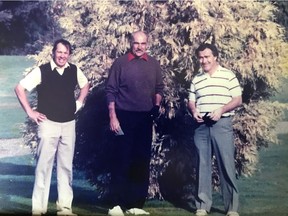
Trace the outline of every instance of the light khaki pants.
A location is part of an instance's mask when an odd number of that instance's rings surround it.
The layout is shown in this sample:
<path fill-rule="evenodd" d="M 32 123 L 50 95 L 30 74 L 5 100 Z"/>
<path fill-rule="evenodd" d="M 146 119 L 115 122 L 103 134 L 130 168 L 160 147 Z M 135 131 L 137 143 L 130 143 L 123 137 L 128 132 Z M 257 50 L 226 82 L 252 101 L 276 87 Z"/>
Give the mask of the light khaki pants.
<path fill-rule="evenodd" d="M 32 198 L 32 212 L 39 212 L 46 213 L 47 211 L 50 187 L 53 166 L 56 155 L 57 175 L 57 186 L 58 194 L 57 207 L 60 211 L 63 207 L 71 209 L 73 197 L 72 182 L 73 177 L 72 174 L 72 167 L 75 145 L 75 120 L 69 122 L 61 123 L 46 120 L 40 123 L 38 130 L 39 143 L 37 148 L 36 159 L 35 179 Z"/>

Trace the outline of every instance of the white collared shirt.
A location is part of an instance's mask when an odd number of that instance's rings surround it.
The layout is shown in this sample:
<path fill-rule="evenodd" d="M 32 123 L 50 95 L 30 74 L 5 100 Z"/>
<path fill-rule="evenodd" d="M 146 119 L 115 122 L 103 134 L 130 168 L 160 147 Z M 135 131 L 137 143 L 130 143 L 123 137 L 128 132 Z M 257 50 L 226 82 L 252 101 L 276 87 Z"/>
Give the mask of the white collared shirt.
<path fill-rule="evenodd" d="M 41 72 L 40 67 L 36 67 L 26 76 L 20 81 L 20 85 L 28 91 L 32 91 L 35 87 L 41 83 Z M 77 81 L 80 88 L 84 87 L 87 83 L 88 81 L 82 70 L 78 67 L 76 65 L 77 69 Z M 55 68 L 60 75 L 63 75 L 65 68 L 70 67 L 69 63 L 66 63 L 64 67 L 60 68 L 57 66 L 53 60 L 51 60 L 50 63 L 51 68 L 52 72 Z"/>

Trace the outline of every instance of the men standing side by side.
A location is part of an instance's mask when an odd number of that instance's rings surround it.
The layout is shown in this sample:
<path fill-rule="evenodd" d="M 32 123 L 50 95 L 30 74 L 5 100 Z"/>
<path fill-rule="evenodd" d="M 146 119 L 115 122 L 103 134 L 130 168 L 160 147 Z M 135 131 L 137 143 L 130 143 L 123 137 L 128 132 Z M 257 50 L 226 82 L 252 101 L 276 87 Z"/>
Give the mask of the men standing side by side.
<path fill-rule="evenodd" d="M 227 216 L 239 216 L 238 212 L 239 200 L 239 192 L 236 183 L 235 159 L 234 158 L 235 150 L 231 115 L 233 117 L 235 108 L 242 104 L 242 91 L 238 80 L 233 72 L 220 66 L 218 62 L 218 50 L 214 45 L 205 43 L 199 46 L 196 51 L 196 55 L 203 70 L 193 78 L 190 90 L 188 108 L 192 114 L 196 123 L 196 127 L 194 133 L 194 141 L 198 155 L 198 188 L 196 196 L 196 216 L 206 216 L 212 207 L 212 165 L 211 160 L 213 151 L 216 157 L 219 173 L 224 206 Z"/>
<path fill-rule="evenodd" d="M 58 192 L 57 209 L 57 215 L 77 215 L 72 212 L 73 188 L 72 190 L 73 170 L 73 161 L 76 135 L 75 128 L 75 114 L 82 106 L 89 90 L 89 84 L 87 79 L 81 70 L 75 65 L 67 62 L 72 52 L 71 45 L 67 40 L 61 39 L 55 42 L 52 52 L 53 59 L 50 62 L 37 67 L 33 70 L 24 78 L 20 82 L 15 88 L 15 92 L 24 110 L 30 118 L 38 124 L 38 133 L 39 141 L 36 153 L 36 160 L 35 179 L 32 198 L 32 215 L 44 215 L 47 211 L 52 171 L 55 155 L 57 166 L 57 188 Z M 37 100 L 37 108 L 35 111 L 30 105 L 26 94 L 26 90 L 30 91 L 36 87 L 38 97 Z M 80 91 L 79 97 L 75 101 L 75 89 L 78 84 Z"/>
<path fill-rule="evenodd" d="M 108 215 L 115 216 L 123 216 L 124 212 L 132 214 L 150 214 L 142 209 L 147 196 L 149 183 L 149 172 L 151 153 L 153 119 L 159 115 L 159 108 L 163 94 L 163 80 L 160 65 L 156 59 L 147 54 L 148 36 L 144 31 L 137 31 L 132 34 L 131 39 L 131 50 L 126 54 L 116 59 L 110 70 L 106 86 L 106 92 L 110 121 L 110 129 L 115 135 L 113 146 L 113 167 L 111 173 L 111 177 L 113 204 L 113 208 L 109 210 Z"/>

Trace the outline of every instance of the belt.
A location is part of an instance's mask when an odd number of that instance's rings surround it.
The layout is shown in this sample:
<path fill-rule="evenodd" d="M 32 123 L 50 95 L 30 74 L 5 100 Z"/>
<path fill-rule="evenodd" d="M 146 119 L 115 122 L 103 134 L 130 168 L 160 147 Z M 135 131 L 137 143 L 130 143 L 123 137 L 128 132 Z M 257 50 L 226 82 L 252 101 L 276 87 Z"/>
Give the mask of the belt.
<path fill-rule="evenodd" d="M 228 118 L 232 116 L 230 115 L 228 116 L 221 116 L 221 118 Z"/>

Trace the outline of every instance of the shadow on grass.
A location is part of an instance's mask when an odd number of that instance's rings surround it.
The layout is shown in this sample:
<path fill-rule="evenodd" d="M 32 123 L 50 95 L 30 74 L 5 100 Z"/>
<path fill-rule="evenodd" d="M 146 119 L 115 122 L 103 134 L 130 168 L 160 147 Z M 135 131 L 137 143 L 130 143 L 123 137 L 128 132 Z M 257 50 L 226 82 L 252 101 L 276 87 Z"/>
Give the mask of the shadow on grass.
<path fill-rule="evenodd" d="M 33 182 L 34 168 L 30 165 L 26 163 L 26 157 L 18 157 L 23 159 L 23 165 L 13 163 L 13 158 L 2 158 L 0 161 L 0 204 L 1 202 L 0 209 L 0 215 L 23 215 L 27 214 L 30 210 L 31 206 L 30 201 L 31 197 L 31 193 L 33 185 L 32 182 Z"/>
<path fill-rule="evenodd" d="M 34 181 L 34 163 L 31 163 L 32 155 L 23 156 L 0 159 L 0 216 L 9 215 L 31 215 L 31 200 Z M 74 171 L 73 190 L 74 194 L 73 205 L 73 211 L 79 215 L 107 215 L 108 209 L 108 204 L 99 200 L 97 191 L 86 179 L 83 171 L 75 170 Z M 55 170 L 53 170 L 50 191 L 48 210 L 47 215 L 56 215 L 57 186 L 56 175 Z M 194 214 L 196 209 L 193 204 L 189 206 L 188 202 L 180 202 L 173 206 L 182 209 Z M 224 214 L 221 210 L 216 208 L 212 208 L 210 213 L 217 213 Z M 151 208 L 154 202 L 160 204 L 156 201 L 152 201 L 152 203 L 150 202 Z M 153 207 L 157 209 L 157 205 Z M 147 207 L 149 208 L 149 203 Z"/>
<path fill-rule="evenodd" d="M 31 202 L 34 180 L 34 165 L 31 161 L 32 156 L 30 155 L 15 157 L 0 158 L 0 216 L 5 215 L 31 215 Z M 73 207 L 76 212 L 82 212 L 84 213 L 79 215 L 93 215 L 92 212 L 107 214 L 108 209 L 104 207 L 98 200 L 98 196 L 97 192 L 85 178 L 85 175 L 79 171 L 74 170 L 73 190 L 74 194 Z M 48 210 L 47 215 L 56 215 L 56 207 L 55 203 L 57 199 L 57 183 L 55 170 L 53 170 L 50 191 Z"/>
<path fill-rule="evenodd" d="M 30 165 L 19 165 L 11 163 L 1 162 L 0 163 L 0 175 L 13 175 L 17 176 L 30 175 L 34 175 L 34 167 L 33 167 Z"/>
<path fill-rule="evenodd" d="M 194 201 L 190 202 L 192 201 L 186 201 L 188 202 L 183 201 L 183 202 L 180 203 L 180 202 L 176 204 L 173 204 L 174 207 L 182 209 L 187 211 L 190 212 L 194 213 L 197 210 L 194 204 Z M 212 207 L 210 211 L 210 213 L 215 213 L 224 214 L 225 216 L 225 211 L 222 210 L 218 208 L 214 207 Z"/>

